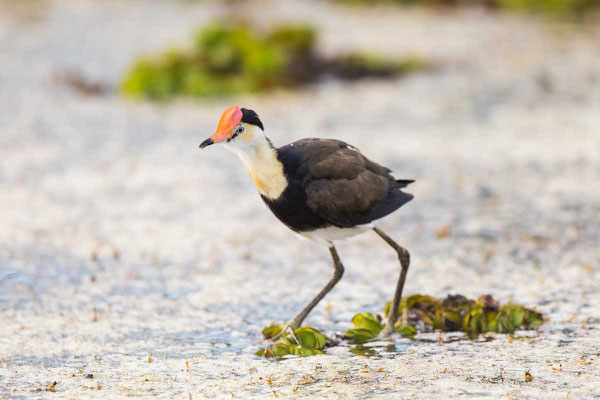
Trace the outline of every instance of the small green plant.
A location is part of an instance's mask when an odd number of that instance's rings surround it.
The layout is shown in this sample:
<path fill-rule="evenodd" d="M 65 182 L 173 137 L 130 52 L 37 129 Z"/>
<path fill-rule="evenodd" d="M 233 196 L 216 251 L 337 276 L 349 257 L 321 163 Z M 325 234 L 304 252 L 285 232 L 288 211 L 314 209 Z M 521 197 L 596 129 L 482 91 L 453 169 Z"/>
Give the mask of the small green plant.
<path fill-rule="evenodd" d="M 382 319 L 380 315 L 374 316 L 370 313 L 366 312 L 365 313 L 357 314 L 353 317 L 352 321 L 355 327 L 355 328 L 347 330 L 344 336 L 350 339 L 355 343 L 362 344 L 375 338 L 383 330 L 385 326 L 382 322 Z M 416 329 L 412 326 L 397 322 L 395 326 L 395 331 L 405 338 L 412 338 L 417 334 Z"/>
<path fill-rule="evenodd" d="M 441 300 L 425 295 L 418 294 L 408 297 L 402 298 L 399 308 L 399 314 L 407 323 L 396 322 L 395 331 L 407 338 L 412 338 L 417 334 L 416 326 L 422 326 L 427 330 L 438 330 L 447 332 L 456 331 L 461 331 L 466 333 L 468 337 L 473 339 L 484 333 L 490 332 L 503 333 L 513 333 L 518 329 L 534 329 L 544 322 L 543 315 L 537 311 L 513 304 L 499 306 L 491 296 L 482 296 L 476 301 L 470 300 L 461 295 L 449 296 L 445 299 Z M 382 316 L 374 316 L 370 313 L 356 314 L 352 320 L 356 328 L 347 331 L 344 335 L 355 343 L 364 343 L 376 337 L 385 326 L 382 322 Z M 387 302 L 384 311 L 386 317 L 389 313 L 391 302 Z"/>
<path fill-rule="evenodd" d="M 194 45 L 190 51 L 172 49 L 155 57 L 144 58 L 136 62 L 123 78 L 121 89 L 124 94 L 134 98 L 165 99 L 177 96 L 200 97 L 219 96 L 264 91 L 278 87 L 294 87 L 315 81 L 325 75 L 346 79 L 355 79 L 367 76 L 386 77 L 426 68 L 426 62 L 414 57 L 388 60 L 374 55 L 351 54 L 329 59 L 318 55 L 315 48 L 317 36 L 314 29 L 306 25 L 281 27 L 265 33 L 246 24 L 232 24 L 216 23 L 203 29 L 195 36 Z"/>
<path fill-rule="evenodd" d="M 360 5 L 391 4 L 410 5 L 437 6 L 470 6 L 475 5 L 495 9 L 515 11 L 522 11 L 537 14 L 549 15 L 557 17 L 578 17 L 583 16 L 585 12 L 600 8 L 600 0 L 334 0 L 338 2 Z"/>
<path fill-rule="evenodd" d="M 520 10 L 532 13 L 538 13 L 560 17 L 577 16 L 582 16 L 587 11 L 600 7 L 600 0 L 496 0 L 496 5 L 500 8 L 508 10 Z"/>
<path fill-rule="evenodd" d="M 326 344 L 326 338 L 322 333 L 315 329 L 308 327 L 303 327 L 292 330 L 286 330 L 276 342 L 269 346 L 258 351 L 256 355 L 262 357 L 280 359 L 285 356 L 290 355 L 302 357 L 306 357 L 315 355 L 324 354 L 323 350 Z M 263 329 L 263 335 L 267 338 L 274 338 L 284 329 L 280 326 L 273 325 Z"/>
<path fill-rule="evenodd" d="M 460 295 L 450 295 L 442 300 L 426 295 L 417 294 L 402 298 L 399 307 L 400 321 L 395 322 L 394 331 L 405 338 L 412 339 L 417 335 L 417 330 L 426 332 L 434 330 L 446 332 L 462 331 L 471 339 L 476 339 L 479 335 L 490 332 L 506 334 L 511 334 L 520 329 L 535 329 L 545 321 L 543 315 L 538 311 L 514 304 L 499 305 L 491 296 L 481 296 L 475 301 Z M 257 356 L 279 359 L 288 355 L 305 357 L 324 353 L 327 340 L 323 334 L 314 328 L 304 327 L 285 331 L 275 343 L 257 352 Z M 382 315 L 365 312 L 357 314 L 352 318 L 353 328 L 346 331 L 344 337 L 354 344 L 350 351 L 355 354 L 369 356 L 377 354 L 373 348 L 362 345 L 378 337 L 385 327 Z M 263 329 L 263 335 L 271 340 L 282 332 L 283 326 L 272 325 Z M 391 306 L 391 301 L 384 307 L 384 317 L 388 316 Z"/>

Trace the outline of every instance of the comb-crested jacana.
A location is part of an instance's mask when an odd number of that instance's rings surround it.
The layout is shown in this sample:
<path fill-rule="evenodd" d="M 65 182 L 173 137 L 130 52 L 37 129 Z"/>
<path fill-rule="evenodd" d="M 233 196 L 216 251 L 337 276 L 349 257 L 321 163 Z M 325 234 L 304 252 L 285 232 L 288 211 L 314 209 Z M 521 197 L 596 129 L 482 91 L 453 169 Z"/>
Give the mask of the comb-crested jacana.
<path fill-rule="evenodd" d="M 238 155 L 245 166 L 262 199 L 279 220 L 292 230 L 310 239 L 327 245 L 333 259 L 334 269 L 333 277 L 311 302 L 285 326 L 294 329 L 299 327 L 308 314 L 342 277 L 344 268 L 334 245 L 335 241 L 372 230 L 397 252 L 401 267 L 400 274 L 387 323 L 381 335 L 390 335 L 398 318 L 398 309 L 410 261 L 409 253 L 376 226 L 375 222 L 393 212 L 414 197 L 400 190 L 415 181 L 393 178 L 389 169 L 367 159 L 358 149 L 339 140 L 311 138 L 302 139 L 277 149 L 265 135 L 262 122 L 254 111 L 235 106 L 228 109 L 222 114 L 216 132 L 198 147 L 202 149 L 212 144 L 221 143 Z"/>

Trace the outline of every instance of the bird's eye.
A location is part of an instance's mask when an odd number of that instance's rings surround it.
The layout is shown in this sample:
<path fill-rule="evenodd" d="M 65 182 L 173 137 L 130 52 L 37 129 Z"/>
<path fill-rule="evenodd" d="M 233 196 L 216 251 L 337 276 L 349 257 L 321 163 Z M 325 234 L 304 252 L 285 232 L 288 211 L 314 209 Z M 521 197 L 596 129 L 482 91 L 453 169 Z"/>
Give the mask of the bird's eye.
<path fill-rule="evenodd" d="M 245 127 L 243 126 L 238 126 L 235 131 L 235 132 L 237 135 L 241 134 L 245 132 Z"/>

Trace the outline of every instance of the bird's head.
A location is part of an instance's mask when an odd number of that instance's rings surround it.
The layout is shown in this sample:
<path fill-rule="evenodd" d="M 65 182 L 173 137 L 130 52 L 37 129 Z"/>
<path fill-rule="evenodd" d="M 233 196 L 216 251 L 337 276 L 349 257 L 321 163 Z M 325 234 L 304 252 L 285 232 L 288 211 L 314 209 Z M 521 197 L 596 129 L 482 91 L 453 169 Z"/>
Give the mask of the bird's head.
<path fill-rule="evenodd" d="M 246 145 L 251 145 L 260 139 L 264 140 L 263 125 L 258 116 L 253 110 L 233 106 L 225 111 L 220 118 L 216 132 L 210 137 L 201 143 L 199 147 L 201 149 L 216 143 L 224 143 Z"/>

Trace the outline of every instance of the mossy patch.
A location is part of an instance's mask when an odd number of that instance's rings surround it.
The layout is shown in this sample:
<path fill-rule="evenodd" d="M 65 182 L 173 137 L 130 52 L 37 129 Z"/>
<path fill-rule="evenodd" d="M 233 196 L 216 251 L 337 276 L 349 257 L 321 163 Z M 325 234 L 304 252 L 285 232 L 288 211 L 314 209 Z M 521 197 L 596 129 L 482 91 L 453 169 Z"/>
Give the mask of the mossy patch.
<path fill-rule="evenodd" d="M 316 329 L 309 327 L 302 327 L 294 330 L 286 330 L 276 342 L 269 346 L 258 351 L 256 355 L 262 357 L 279 359 L 289 355 L 302 357 L 306 357 L 315 355 L 324 354 L 324 349 L 326 345 L 326 339 L 324 335 Z M 283 327 L 274 325 L 263 329 L 263 335 L 267 338 L 273 338 L 280 333 Z"/>
<path fill-rule="evenodd" d="M 596 9 L 600 9 L 600 0 L 333 0 L 337 2 L 360 5 L 392 4 L 407 5 L 438 6 L 446 7 L 461 6 L 479 6 L 494 9 L 526 12 L 536 14 L 548 15 L 561 18 L 582 17 L 587 12 Z"/>
<path fill-rule="evenodd" d="M 589 11 L 600 8 L 600 0 L 495 0 L 493 3 L 500 8 L 510 10 L 520 10 L 532 13 L 539 13 L 561 17 L 570 17 L 575 16 L 580 17 Z"/>
<path fill-rule="evenodd" d="M 349 54 L 327 59 L 316 52 L 317 32 L 307 25 L 278 27 L 266 33 L 248 24 L 218 23 L 208 26 L 197 33 L 192 47 L 188 51 L 171 49 L 159 55 L 138 60 L 125 75 L 121 84 L 121 90 L 127 96 L 136 98 L 165 99 L 177 96 L 199 97 L 222 96 L 245 93 L 260 92 L 279 87 L 293 88 L 316 81 L 325 76 L 332 76 L 341 79 L 356 79 L 370 76 L 377 77 L 388 77 L 424 69 L 429 65 L 417 57 L 389 59 L 370 54 Z"/>
<path fill-rule="evenodd" d="M 462 331 L 471 339 L 477 338 L 480 334 L 489 332 L 502 333 L 513 333 L 518 329 L 534 329 L 544 322 L 543 315 L 537 311 L 520 305 L 513 304 L 499 305 L 490 295 L 482 296 L 476 301 L 468 299 L 461 295 L 451 295 L 442 300 L 425 295 L 418 294 L 408 297 L 402 298 L 399 308 L 400 317 L 394 329 L 404 337 L 413 338 L 416 334 L 418 329 L 424 331 L 436 330 L 446 332 Z M 376 337 L 385 326 L 381 316 L 374 316 L 369 313 L 356 314 L 352 321 L 356 327 L 347 331 L 345 336 L 356 343 L 363 343 Z M 391 307 L 391 302 L 387 302 L 383 313 L 387 317 Z"/>

